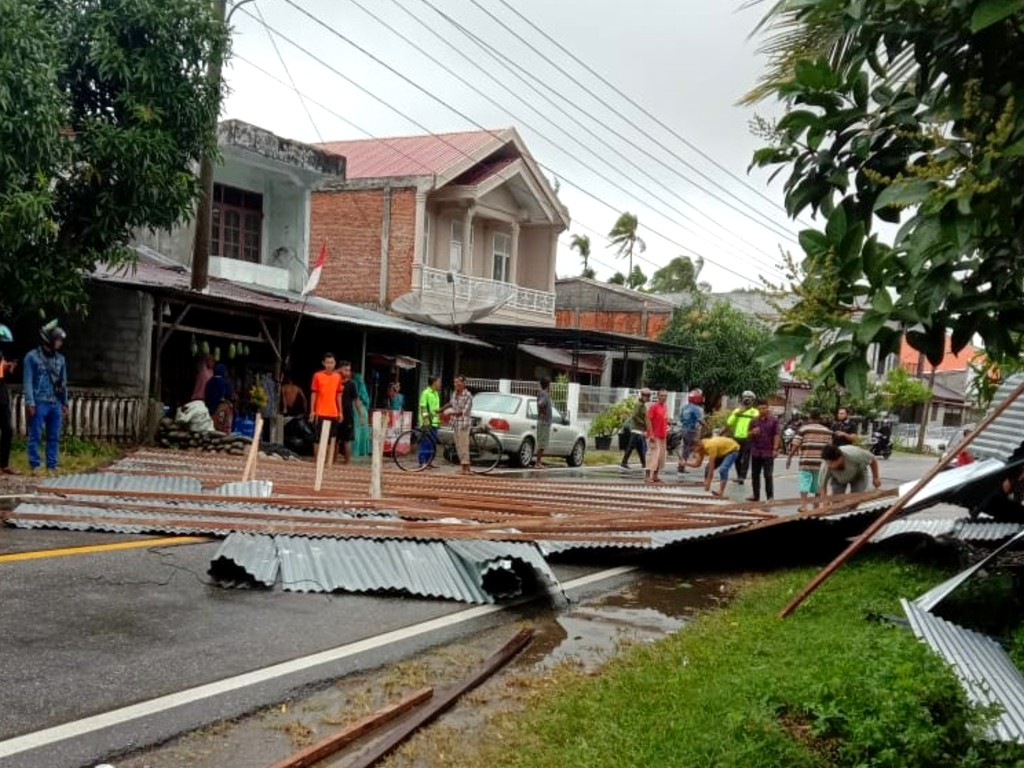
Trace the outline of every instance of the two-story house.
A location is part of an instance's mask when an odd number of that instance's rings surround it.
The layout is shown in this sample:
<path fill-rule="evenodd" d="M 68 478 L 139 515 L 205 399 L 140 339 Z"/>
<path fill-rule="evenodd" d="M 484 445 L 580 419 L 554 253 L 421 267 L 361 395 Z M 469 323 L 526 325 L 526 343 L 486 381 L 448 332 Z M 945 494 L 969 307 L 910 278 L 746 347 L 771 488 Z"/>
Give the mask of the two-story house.
<path fill-rule="evenodd" d="M 514 128 L 499 130 L 331 142 L 319 146 L 346 159 L 346 179 L 325 182 L 313 196 L 310 248 L 317 252 L 325 242 L 337 257 L 325 274 L 316 294 L 329 298 L 387 309 L 446 325 L 459 325 L 457 317 L 465 307 L 483 308 L 483 322 L 551 326 L 555 325 L 555 261 L 558 235 L 569 226 L 569 215 Z"/>

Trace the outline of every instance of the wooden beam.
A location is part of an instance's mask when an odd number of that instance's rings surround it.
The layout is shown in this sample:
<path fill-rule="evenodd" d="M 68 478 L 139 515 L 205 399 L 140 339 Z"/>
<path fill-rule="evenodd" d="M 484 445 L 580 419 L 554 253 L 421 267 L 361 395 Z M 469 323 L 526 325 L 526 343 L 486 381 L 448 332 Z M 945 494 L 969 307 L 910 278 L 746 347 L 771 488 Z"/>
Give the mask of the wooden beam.
<path fill-rule="evenodd" d="M 378 742 L 360 755 L 350 764 L 348 768 L 368 768 L 393 751 L 406 739 L 421 727 L 430 723 L 455 704 L 460 697 L 479 685 L 505 665 L 531 641 L 534 633 L 532 629 L 523 629 L 462 681 L 448 689 L 402 723 L 380 738 Z"/>
<path fill-rule="evenodd" d="M 208 329 L 177 324 L 169 329 L 168 334 L 178 331 L 197 333 L 202 335 L 228 339 L 231 340 L 263 344 L 268 342 L 262 335 L 258 336 L 239 334 L 213 329 Z"/>
<path fill-rule="evenodd" d="M 270 346 L 278 363 L 282 360 L 281 350 L 278 342 L 276 344 L 275 341 L 269 330 L 264 317 L 260 316 L 257 318 L 264 336 L 265 340 Z"/>
<path fill-rule="evenodd" d="M 160 336 L 158 344 L 158 352 L 162 352 L 163 349 L 170 337 L 175 331 L 183 328 L 181 324 L 189 312 L 193 305 L 190 303 L 184 306 L 179 316 L 164 333 Z M 160 315 L 162 320 L 163 307 L 161 307 Z M 167 304 L 162 305 L 167 307 Z"/>
<path fill-rule="evenodd" d="M 396 703 L 384 707 L 351 724 L 340 731 L 300 751 L 273 764 L 270 768 L 306 768 L 319 762 L 356 740 L 372 732 L 401 715 L 430 699 L 433 695 L 433 688 L 427 687 L 409 694 Z"/>

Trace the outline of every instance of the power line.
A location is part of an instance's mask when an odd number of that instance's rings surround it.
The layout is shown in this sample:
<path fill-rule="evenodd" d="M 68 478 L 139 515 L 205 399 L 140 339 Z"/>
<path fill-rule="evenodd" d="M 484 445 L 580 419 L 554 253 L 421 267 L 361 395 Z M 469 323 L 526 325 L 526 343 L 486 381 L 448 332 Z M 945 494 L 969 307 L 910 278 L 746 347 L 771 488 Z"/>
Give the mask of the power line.
<path fill-rule="evenodd" d="M 655 123 L 705 160 L 745 187 L 775 208 L 779 208 L 785 213 L 784 207 L 741 177 L 731 171 L 668 125 L 608 80 L 588 64 L 511 5 L 507 0 L 499 0 L 499 2 L 548 41 L 623 99 Z M 546 61 L 571 80 L 611 111 L 689 167 L 692 166 L 622 114 L 600 97 L 573 77 L 555 62 L 534 48 Z M 493 18 L 496 18 L 480 6 L 477 0 L 470 1 Z M 712 182 L 739 200 L 733 193 L 715 182 Z M 507 25 L 502 24 L 506 29 L 515 34 Z"/>
<path fill-rule="evenodd" d="M 779 226 L 776 222 L 741 199 L 677 155 L 679 161 L 713 184 L 721 188 L 762 219 L 760 220 L 698 183 L 676 168 L 669 165 L 627 136 L 605 124 L 601 123 L 604 128 L 640 152 L 674 173 L 686 182 L 740 215 L 784 238 L 796 242 L 791 232 Z M 474 40 L 481 49 L 511 71 L 513 67 L 523 72 L 536 82 L 551 92 L 561 100 L 569 103 L 586 118 L 600 122 L 596 117 L 571 100 L 565 98 L 552 87 L 520 64 L 511 61 L 507 62 L 497 57 L 492 51 L 493 47 L 451 16 L 438 9 L 431 0 L 419 0 L 467 36 Z M 485 9 L 481 9 L 490 17 L 539 55 L 544 56 L 537 49 Z M 539 94 L 568 117 L 574 120 L 561 106 L 543 94 Z M 540 93 L 538 89 L 517 74 L 516 76 L 535 92 Z M 622 119 L 643 133 L 642 129 L 620 114 L 616 113 Z M 710 220 L 715 220 L 701 212 Z M 652 137 L 648 136 L 653 141 L 657 141 Z"/>
<path fill-rule="evenodd" d="M 374 55 L 295 3 L 291 0 L 284 1 L 314 22 L 347 43 L 426 95 L 444 106 L 467 122 L 497 138 L 497 133 L 485 127 Z M 295 41 L 269 25 L 265 26 L 274 33 L 373 99 L 462 154 L 462 150 L 441 136 L 431 131 L 424 125 L 355 81 Z M 752 278 L 726 266 L 663 234 L 648 226 L 649 231 L 681 249 L 704 259 L 706 263 L 712 264 L 752 284 L 756 284 Z M 604 200 L 580 185 L 573 182 L 564 175 L 538 163 L 539 166 L 558 176 L 575 188 L 614 211 L 619 212 L 617 207 Z M 639 258 L 656 267 L 656 263 L 641 255 Z M 247 14 L 258 22 L 255 16 Z"/>
<path fill-rule="evenodd" d="M 507 112 L 514 120 L 528 128 L 557 149 L 568 154 L 559 144 L 511 111 L 439 60 L 412 40 L 355 0 L 348 0 L 372 18 L 493 105 Z M 607 162 L 602 156 L 490 73 L 410 10 L 396 0 L 391 1 L 424 28 L 519 101 L 553 125 L 572 140 L 603 162 Z M 488 55 L 507 68 L 522 82 L 571 120 L 578 122 L 558 104 L 514 71 L 473 33 L 429 4 L 425 2 Z M 760 251 L 759 246 L 732 232 L 724 225 L 666 186 L 669 192 L 737 240 L 754 249 L 753 253 L 744 252 L 747 257 L 761 266 L 774 272 L 777 268 L 756 254 Z M 579 127 L 659 186 L 663 183 L 584 124 L 579 123 Z M 633 179 L 628 179 L 637 187 L 697 227 L 703 226 L 685 212 Z M 668 168 L 660 159 L 638 147 L 656 162 Z M 601 125 L 627 142 L 633 142 L 605 125 Z M 718 237 L 714 237 L 728 249 L 736 248 Z M 681 227 L 697 237 L 706 236 L 692 230 Z M 658 212 L 667 219 L 673 220 L 673 216 Z M 616 184 L 603 176 L 608 183 Z M 783 236 L 790 237 L 787 231 Z"/>
<path fill-rule="evenodd" d="M 353 122 L 348 118 L 309 95 L 304 93 L 241 54 L 233 52 L 232 59 L 240 61 L 286 89 L 295 91 L 297 95 L 348 125 L 360 133 L 383 144 L 393 151 L 418 164 L 426 170 L 432 173 L 432 169 L 425 165 L 416 157 L 407 153 L 386 138 L 378 138 L 369 130 Z M 574 225 L 590 232 L 606 242 L 611 242 L 607 235 L 579 219 L 574 219 Z M 726 267 L 713 260 L 708 260 L 699 254 L 695 254 L 698 258 L 702 258 L 709 263 L 745 280 L 756 286 L 756 282 L 748 277 Z M 617 267 L 602 261 L 592 255 L 588 257 L 588 262 L 614 272 L 622 270 Z M 420 127 L 414 120 L 386 103 L 382 102 L 388 108 Z M 444 142 L 466 157 L 471 157 L 468 153 L 450 142 Z M 656 264 L 638 253 L 637 258 L 646 261 L 653 266 L 661 268 Z M 360 207 L 360 212 L 365 223 L 370 223 L 370 219 Z M 292 41 L 282 35 L 282 39 L 295 45 Z M 611 208 L 610 204 L 598 201 Z M 273 34 L 280 34 L 274 29 Z M 358 89 L 362 87 L 353 83 Z M 673 241 L 668 240 L 674 244 L 679 245 Z M 566 231 L 566 235 L 572 234 Z M 552 172 L 549 168 L 544 169 Z"/>

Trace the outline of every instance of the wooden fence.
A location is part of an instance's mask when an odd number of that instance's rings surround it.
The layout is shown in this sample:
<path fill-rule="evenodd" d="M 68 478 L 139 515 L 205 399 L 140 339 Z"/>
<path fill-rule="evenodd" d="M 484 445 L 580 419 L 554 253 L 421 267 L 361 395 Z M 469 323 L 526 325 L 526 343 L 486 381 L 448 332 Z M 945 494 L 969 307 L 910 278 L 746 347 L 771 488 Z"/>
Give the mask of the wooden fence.
<path fill-rule="evenodd" d="M 100 392 L 71 391 L 69 401 L 69 414 L 63 425 L 65 434 L 85 439 L 130 443 L 140 441 L 142 420 L 146 414 L 143 398 L 114 395 Z M 12 421 L 16 435 L 25 436 L 27 432 L 27 423 L 23 395 L 12 393 Z"/>

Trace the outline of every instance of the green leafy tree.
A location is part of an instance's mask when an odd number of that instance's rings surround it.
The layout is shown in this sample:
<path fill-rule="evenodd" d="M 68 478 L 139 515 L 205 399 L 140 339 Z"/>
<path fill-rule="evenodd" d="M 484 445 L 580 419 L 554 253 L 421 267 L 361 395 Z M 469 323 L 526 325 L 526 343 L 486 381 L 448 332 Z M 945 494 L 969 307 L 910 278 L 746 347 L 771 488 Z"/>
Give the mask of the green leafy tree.
<path fill-rule="evenodd" d="M 725 302 L 717 302 L 709 306 L 707 300 L 702 298 L 691 306 L 675 312 L 671 321 L 659 337 L 661 341 L 688 347 L 693 350 L 691 356 L 660 355 L 653 357 L 648 364 L 646 378 L 657 385 L 679 390 L 689 386 L 702 388 L 708 407 L 716 408 L 723 395 L 737 395 L 748 389 L 762 395 L 774 393 L 778 387 L 778 367 L 756 359 L 752 352 L 768 342 L 771 331 L 754 319 Z"/>
<path fill-rule="evenodd" d="M 647 282 L 647 277 L 638 265 L 633 267 L 633 268 L 626 280 L 626 286 L 635 290 L 642 290 Z"/>
<path fill-rule="evenodd" d="M 626 283 L 626 276 L 621 272 L 617 272 L 607 279 L 608 284 L 620 285 L 624 286 Z"/>
<path fill-rule="evenodd" d="M 884 354 L 896 352 L 903 336 L 935 366 L 942 360 L 949 331 L 954 352 L 961 350 L 978 334 L 992 359 L 1019 358 L 1024 321 L 1024 130 L 1024 0 L 784 0 L 773 3 L 766 21 L 770 65 L 767 76 L 751 98 L 775 94 L 787 104 L 787 112 L 770 131 L 772 144 L 754 154 L 754 164 L 790 171 L 784 187 L 787 210 L 793 216 L 808 212 L 821 216 L 825 226 L 798 234 L 802 253 L 790 275 L 797 301 L 764 351 L 766 361 L 801 355 L 801 367 L 834 374 L 853 394 L 863 393 L 868 371 L 866 348 L 876 343 Z M 882 242 L 875 230 L 880 220 L 902 224 L 891 246 Z"/>
<path fill-rule="evenodd" d="M 912 376 L 903 368 L 897 367 L 890 371 L 881 386 L 881 394 L 890 411 L 904 411 L 926 403 L 932 398 L 932 391 L 919 379 Z"/>
<path fill-rule="evenodd" d="M 570 244 L 570 249 L 578 251 L 582 262 L 582 270 L 581 275 L 592 279 L 595 274 L 594 270 L 589 266 L 589 258 L 591 254 L 591 244 L 589 236 L 585 235 L 573 234 Z"/>
<path fill-rule="evenodd" d="M 642 253 L 647 249 L 644 240 L 638 236 L 638 216 L 624 211 L 618 218 L 609 233 L 609 247 L 617 248 L 616 255 L 620 258 L 624 257 L 628 258 L 628 270 L 626 274 L 631 276 L 634 270 L 633 263 L 634 251 L 638 250 Z"/>
<path fill-rule="evenodd" d="M 699 282 L 699 277 L 704 265 L 704 259 L 698 256 L 695 261 L 686 256 L 678 256 L 665 265 L 654 272 L 651 278 L 649 289 L 650 293 L 710 292 L 711 286 L 705 282 Z"/>
<path fill-rule="evenodd" d="M 68 0 L 0 0 L 0 183 L 0 311 L 16 312 L 32 305 L 53 309 L 85 308 L 84 276 L 99 264 L 126 265 L 134 260 L 126 247 L 135 229 L 171 227 L 192 212 L 197 190 L 193 167 L 203 152 L 217 148 L 208 128 L 218 113 L 222 94 L 206 81 L 206 64 L 211 55 L 226 50 L 228 37 L 208 0 Z"/>
<path fill-rule="evenodd" d="M 834 375 L 816 376 L 812 374 L 797 374 L 797 378 L 811 382 L 811 389 L 799 409 L 805 413 L 812 409 L 819 409 L 826 421 L 835 415 L 840 407 L 846 407 L 853 417 L 871 420 L 877 418 L 887 407 L 879 386 L 874 383 L 868 384 L 861 396 L 855 396 L 837 382 Z"/>

